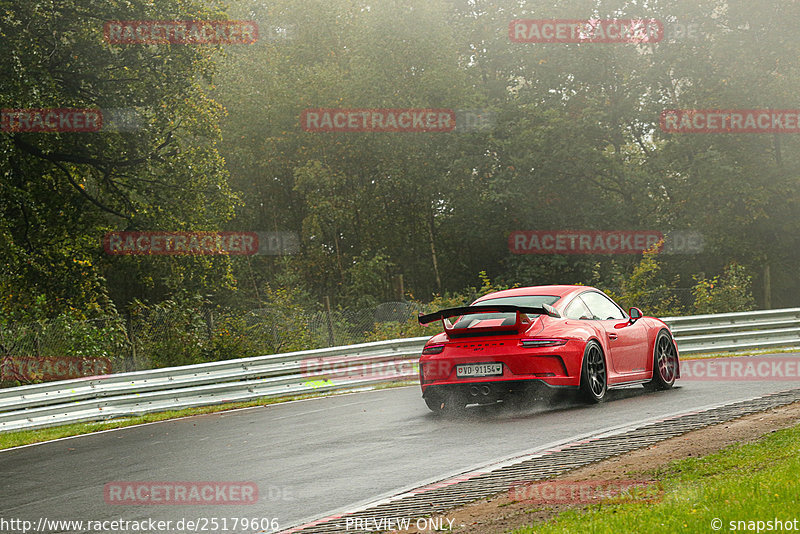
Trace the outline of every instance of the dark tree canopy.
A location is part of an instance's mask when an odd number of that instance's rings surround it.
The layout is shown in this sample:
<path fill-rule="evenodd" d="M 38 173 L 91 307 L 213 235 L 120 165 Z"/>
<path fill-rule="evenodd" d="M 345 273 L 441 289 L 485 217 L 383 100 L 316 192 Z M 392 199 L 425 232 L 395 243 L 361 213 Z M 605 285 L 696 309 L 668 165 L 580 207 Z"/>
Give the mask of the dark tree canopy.
<path fill-rule="evenodd" d="M 512 255 L 507 248 L 508 233 L 517 230 L 692 230 L 704 233 L 706 248 L 700 255 L 662 257 L 663 276 L 688 288 L 694 274 L 717 273 L 734 261 L 758 276 L 770 265 L 775 305 L 795 305 L 800 289 L 792 271 L 798 257 L 798 136 L 789 134 L 676 134 L 659 128 L 661 112 L 668 109 L 790 109 L 796 106 L 798 41 L 793 26 L 800 4 L 772 1 L 758 4 L 717 0 L 587 1 L 426 1 L 280 0 L 264 3 L 236 0 L 225 6 L 182 0 L 147 2 L 0 0 L 0 104 L 4 108 L 86 108 L 133 113 L 136 126 L 88 133 L 0 132 L 0 284 L 3 312 L 14 315 L 38 302 L 49 315 L 71 306 L 88 312 L 125 308 L 136 299 L 155 302 L 183 293 L 244 309 L 260 308 L 268 287 L 293 287 L 314 303 L 329 295 L 336 305 L 355 307 L 392 299 L 398 274 L 411 295 L 424 300 L 474 284 L 479 271 L 509 284 L 613 282 L 621 271 L 630 270 L 642 257 Z M 107 257 L 99 242 L 111 230 L 224 230 L 297 232 L 301 251 L 288 257 Z M 471 110 L 491 118 L 486 127 L 442 133 L 312 132 L 300 128 L 300 113 L 309 108 L 422 108 Z M 257 21 L 261 38 L 253 45 L 115 45 L 104 40 L 103 25 L 108 20 L 201 20 L 226 19 Z M 658 18 L 666 31 L 660 43 L 519 43 L 509 40 L 509 21 L 528 18 L 579 19 Z"/>

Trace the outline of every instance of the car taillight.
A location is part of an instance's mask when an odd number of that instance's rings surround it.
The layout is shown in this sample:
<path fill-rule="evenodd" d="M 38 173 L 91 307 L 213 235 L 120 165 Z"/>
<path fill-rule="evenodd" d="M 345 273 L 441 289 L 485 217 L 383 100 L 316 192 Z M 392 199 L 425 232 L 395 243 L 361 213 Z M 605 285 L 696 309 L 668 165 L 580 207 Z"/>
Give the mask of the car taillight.
<path fill-rule="evenodd" d="M 532 348 L 545 347 L 560 346 L 566 344 L 568 340 L 567 339 L 549 338 L 531 338 L 529 339 L 522 339 L 520 343 L 523 348 Z"/>
<path fill-rule="evenodd" d="M 422 353 L 424 355 L 430 355 L 439 354 L 443 352 L 444 348 L 444 344 L 440 344 L 436 345 L 432 345 L 424 347 Z"/>

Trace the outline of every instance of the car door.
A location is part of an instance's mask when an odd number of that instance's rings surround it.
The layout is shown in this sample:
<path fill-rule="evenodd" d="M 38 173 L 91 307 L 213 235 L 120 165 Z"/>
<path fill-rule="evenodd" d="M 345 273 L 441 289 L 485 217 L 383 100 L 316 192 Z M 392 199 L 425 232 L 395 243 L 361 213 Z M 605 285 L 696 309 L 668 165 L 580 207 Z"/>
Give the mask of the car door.
<path fill-rule="evenodd" d="M 628 317 L 616 304 L 603 294 L 593 291 L 589 291 L 579 295 L 594 317 L 603 327 L 611 353 L 608 359 L 614 371 L 620 374 L 627 374 L 645 371 L 647 360 L 647 331 L 644 322 L 638 321 L 631 324 Z"/>

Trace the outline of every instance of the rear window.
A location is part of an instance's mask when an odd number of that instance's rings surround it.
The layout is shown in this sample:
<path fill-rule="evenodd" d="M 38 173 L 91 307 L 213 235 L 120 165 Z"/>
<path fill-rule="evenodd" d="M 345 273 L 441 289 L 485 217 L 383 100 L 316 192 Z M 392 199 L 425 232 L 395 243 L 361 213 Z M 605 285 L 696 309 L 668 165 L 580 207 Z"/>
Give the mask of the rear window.
<path fill-rule="evenodd" d="M 525 295 L 521 296 L 502 297 L 486 300 L 479 302 L 474 302 L 471 306 L 500 305 L 511 305 L 529 307 L 540 307 L 544 304 L 552 305 L 561 298 L 557 296 L 545 295 Z"/>
<path fill-rule="evenodd" d="M 544 304 L 552 305 L 561 298 L 557 296 L 547 295 L 524 295 L 520 296 L 502 297 L 475 302 L 471 306 L 513 305 L 523 307 L 540 307 Z M 458 320 L 454 326 L 456 328 L 467 328 L 476 326 L 481 321 L 503 319 L 503 325 L 513 325 L 516 321 L 516 313 L 487 313 L 485 314 L 475 314 L 464 316 Z M 529 317 L 535 317 L 535 314 L 528 314 Z"/>

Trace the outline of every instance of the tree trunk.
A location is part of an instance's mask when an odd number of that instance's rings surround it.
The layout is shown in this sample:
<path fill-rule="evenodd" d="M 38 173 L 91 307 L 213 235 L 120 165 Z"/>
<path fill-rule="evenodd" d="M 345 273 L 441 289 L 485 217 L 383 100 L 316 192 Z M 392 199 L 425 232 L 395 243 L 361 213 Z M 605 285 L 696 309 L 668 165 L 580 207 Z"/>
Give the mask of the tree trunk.
<path fill-rule="evenodd" d="M 431 213 L 428 219 L 429 242 L 430 244 L 433 268 L 436 282 L 437 291 L 440 295 L 442 291 L 442 285 L 439 271 L 437 254 L 435 245 L 434 232 L 434 225 L 433 214 Z"/>

